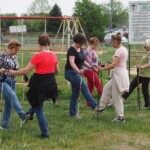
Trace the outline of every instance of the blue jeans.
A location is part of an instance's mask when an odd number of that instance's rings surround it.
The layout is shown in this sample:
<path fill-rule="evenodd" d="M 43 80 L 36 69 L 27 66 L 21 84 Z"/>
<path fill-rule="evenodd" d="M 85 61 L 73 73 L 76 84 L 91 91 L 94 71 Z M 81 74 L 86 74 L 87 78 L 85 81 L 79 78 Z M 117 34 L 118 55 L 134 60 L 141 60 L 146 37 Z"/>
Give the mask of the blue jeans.
<path fill-rule="evenodd" d="M 2 122 L 2 126 L 6 126 L 8 125 L 9 127 L 10 123 L 10 118 L 12 110 L 13 107 L 18 114 L 21 119 L 23 119 L 24 118 L 26 114 L 23 110 L 18 100 L 18 98 L 16 94 L 16 80 L 12 78 L 8 77 L 4 80 L 3 84 L 1 81 L 0 84 L 0 92 L 2 88 L 2 83 L 3 85 L 3 94 L 4 98 L 3 96 L 4 100 L 4 110 Z M 1 80 L 1 76 L 0 78 Z"/>
<path fill-rule="evenodd" d="M 95 101 L 91 95 L 87 86 L 84 80 L 82 79 L 80 74 L 73 70 L 65 70 L 65 78 L 71 83 L 72 89 L 72 94 L 70 104 L 70 112 L 69 112 L 71 116 L 72 116 L 76 115 L 76 111 L 77 101 L 79 97 L 80 91 L 80 89 L 85 98 L 90 104 L 90 106 L 94 109 L 96 106 L 97 105 Z M 81 82 L 81 86 L 80 88 L 80 84 Z"/>
<path fill-rule="evenodd" d="M 28 113 L 33 115 L 35 111 L 37 117 L 39 126 L 41 131 L 41 135 L 48 135 L 48 127 L 45 116 L 43 110 L 43 103 L 41 103 L 41 104 L 31 108 L 28 112 Z"/>

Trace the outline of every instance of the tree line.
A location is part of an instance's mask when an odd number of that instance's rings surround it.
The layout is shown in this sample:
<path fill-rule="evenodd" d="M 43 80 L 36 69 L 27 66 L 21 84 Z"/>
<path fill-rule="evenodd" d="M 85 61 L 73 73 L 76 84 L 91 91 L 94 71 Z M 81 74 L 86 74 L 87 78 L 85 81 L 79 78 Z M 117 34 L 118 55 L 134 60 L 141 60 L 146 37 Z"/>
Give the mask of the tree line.
<path fill-rule="evenodd" d="M 75 5 L 73 9 L 73 13 L 72 16 L 78 16 L 80 19 L 81 24 L 84 30 L 86 35 L 90 37 L 95 36 L 99 37 L 99 39 L 103 39 L 104 35 L 108 29 L 109 32 L 110 22 L 110 2 L 106 3 L 100 4 L 95 3 L 90 0 L 76 0 Z M 26 14 L 22 14 L 22 16 L 62 16 L 62 12 L 60 7 L 56 4 L 52 7 L 49 4 L 48 0 L 34 0 L 29 7 Z M 113 15 L 113 20 L 112 22 L 113 28 L 120 28 L 128 26 L 128 9 L 124 7 L 122 3 L 121 2 L 117 0 L 113 0 L 113 4 L 112 6 L 113 10 L 112 17 Z M 30 32 L 39 32 L 44 31 L 44 21 L 42 20 L 24 20 L 24 24 L 27 25 L 27 31 Z M 60 25 L 61 21 L 59 20 L 48 20 L 47 23 L 47 31 L 50 33 L 56 33 Z M 1 23 L 2 32 L 8 32 L 9 26 L 21 24 L 18 20 L 2 20 Z M 13 13 L 9 14 L 0 14 L 2 16 L 17 16 L 17 14 Z"/>

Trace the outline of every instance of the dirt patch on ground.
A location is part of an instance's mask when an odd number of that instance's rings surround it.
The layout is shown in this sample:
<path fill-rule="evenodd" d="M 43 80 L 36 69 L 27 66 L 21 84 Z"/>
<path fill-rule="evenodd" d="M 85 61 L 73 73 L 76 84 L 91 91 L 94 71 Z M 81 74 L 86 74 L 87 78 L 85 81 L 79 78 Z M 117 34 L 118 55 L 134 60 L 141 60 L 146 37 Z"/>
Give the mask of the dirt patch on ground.
<path fill-rule="evenodd" d="M 94 133 L 93 136 L 94 137 L 95 137 L 89 144 L 87 143 L 83 143 L 83 145 L 84 149 L 86 144 L 87 149 L 93 149 L 98 150 L 102 149 L 111 150 L 149 150 L 150 144 L 149 140 L 150 140 L 149 136 L 148 135 L 135 133 L 136 134 L 131 134 L 127 132 L 124 132 L 122 135 L 118 132 L 110 133 L 112 134 L 105 132 L 100 133 L 102 134 L 97 134 L 97 137 Z M 78 149 L 82 149 L 82 145 L 81 147 Z"/>

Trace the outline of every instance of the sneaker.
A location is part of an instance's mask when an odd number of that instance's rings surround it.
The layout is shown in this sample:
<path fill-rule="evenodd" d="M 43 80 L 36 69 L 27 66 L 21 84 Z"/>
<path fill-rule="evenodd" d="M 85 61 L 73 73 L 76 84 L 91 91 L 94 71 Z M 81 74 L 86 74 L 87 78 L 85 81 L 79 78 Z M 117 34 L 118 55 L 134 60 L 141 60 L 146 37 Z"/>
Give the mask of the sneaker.
<path fill-rule="evenodd" d="M 102 106 L 96 106 L 96 108 L 94 110 L 98 112 L 104 112 L 105 108 Z"/>
<path fill-rule="evenodd" d="M 10 129 L 10 125 L 1 125 L 0 129 Z"/>
<path fill-rule="evenodd" d="M 128 93 L 127 91 L 123 93 L 122 96 L 122 97 L 125 101 L 129 95 L 129 91 Z"/>
<path fill-rule="evenodd" d="M 33 120 L 33 115 L 35 114 L 27 112 L 26 114 L 28 115 L 29 113 L 30 117 L 29 120 Z"/>
<path fill-rule="evenodd" d="M 144 106 L 143 105 L 142 110 L 149 110 L 150 108 L 150 106 Z"/>
<path fill-rule="evenodd" d="M 118 117 L 112 120 L 114 122 L 125 122 L 125 119 L 122 117 Z"/>
<path fill-rule="evenodd" d="M 24 118 L 23 117 L 22 122 L 23 124 L 28 121 L 31 117 L 31 115 L 30 114 L 26 114 Z"/>
<path fill-rule="evenodd" d="M 4 128 L 0 126 L 0 130 L 3 130 Z"/>
<path fill-rule="evenodd" d="M 82 117 L 76 114 L 77 115 L 71 115 L 71 117 L 77 119 L 81 119 Z"/>
<path fill-rule="evenodd" d="M 49 138 L 49 135 L 46 135 L 43 134 L 39 135 L 39 138 L 43 139 L 48 138 Z"/>

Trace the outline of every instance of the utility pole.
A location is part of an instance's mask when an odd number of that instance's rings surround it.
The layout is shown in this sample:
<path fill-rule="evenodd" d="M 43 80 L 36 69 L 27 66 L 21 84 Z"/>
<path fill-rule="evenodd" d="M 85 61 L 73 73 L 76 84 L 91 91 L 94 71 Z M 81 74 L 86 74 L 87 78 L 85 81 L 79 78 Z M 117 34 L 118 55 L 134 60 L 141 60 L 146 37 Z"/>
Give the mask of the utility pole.
<path fill-rule="evenodd" d="M 113 29 L 112 25 L 113 13 L 113 0 L 110 0 L 110 32 L 112 32 L 112 27 Z"/>

